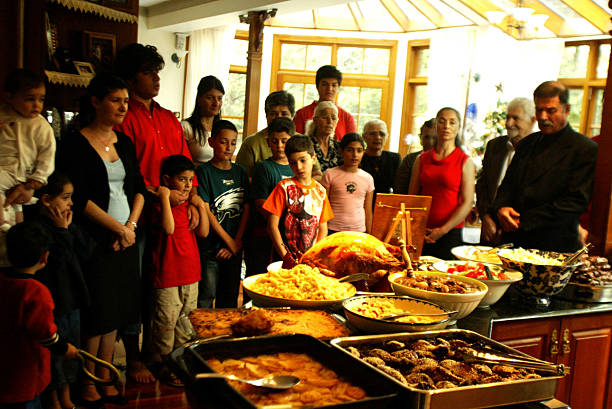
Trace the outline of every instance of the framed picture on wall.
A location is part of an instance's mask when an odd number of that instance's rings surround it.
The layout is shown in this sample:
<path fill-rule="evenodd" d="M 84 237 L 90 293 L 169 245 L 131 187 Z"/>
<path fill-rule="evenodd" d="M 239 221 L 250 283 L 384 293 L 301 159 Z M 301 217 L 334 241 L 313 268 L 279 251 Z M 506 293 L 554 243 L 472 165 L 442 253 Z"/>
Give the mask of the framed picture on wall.
<path fill-rule="evenodd" d="M 90 76 L 94 76 L 95 74 L 94 68 L 91 63 L 86 62 L 74 61 L 73 62 L 73 63 L 79 75 Z"/>
<path fill-rule="evenodd" d="M 85 59 L 93 64 L 97 72 L 108 70 L 112 69 L 116 50 L 116 36 L 113 34 L 84 31 L 84 50 L 83 54 Z"/>

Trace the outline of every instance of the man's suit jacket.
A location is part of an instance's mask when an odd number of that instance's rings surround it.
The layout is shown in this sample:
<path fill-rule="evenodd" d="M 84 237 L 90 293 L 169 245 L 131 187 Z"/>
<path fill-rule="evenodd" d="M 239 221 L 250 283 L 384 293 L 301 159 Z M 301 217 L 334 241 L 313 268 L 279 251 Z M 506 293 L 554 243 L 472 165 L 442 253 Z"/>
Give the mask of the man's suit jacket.
<path fill-rule="evenodd" d="M 482 170 L 480 175 L 476 184 L 476 189 L 477 201 L 476 205 L 480 215 L 492 212 L 492 208 L 497 190 L 497 184 L 507 155 L 509 150 L 508 146 L 509 136 L 500 136 L 489 141 L 487 144 L 482 164 Z"/>
<path fill-rule="evenodd" d="M 521 141 L 517 146 L 515 155 L 499 188 L 493 209 L 509 206 L 515 209 L 520 215 L 520 226 L 518 230 L 509 234 L 504 234 L 502 241 L 506 242 L 510 241 L 519 246 L 557 251 L 574 251 L 580 247 L 578 232 L 579 218 L 587 209 L 590 202 L 597 154 L 597 144 L 586 137 L 576 132 L 569 125 L 554 135 L 544 135 L 540 132 L 533 133 Z"/>

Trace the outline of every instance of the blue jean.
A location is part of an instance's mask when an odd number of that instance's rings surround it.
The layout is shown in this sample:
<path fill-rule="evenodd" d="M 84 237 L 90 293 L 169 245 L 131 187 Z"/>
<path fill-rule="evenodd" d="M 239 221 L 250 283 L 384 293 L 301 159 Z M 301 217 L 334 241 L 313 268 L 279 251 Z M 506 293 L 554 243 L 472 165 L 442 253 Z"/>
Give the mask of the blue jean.
<path fill-rule="evenodd" d="M 38 396 L 32 400 L 25 402 L 4 404 L 0 403 L 0 409 L 42 409 L 41 403 L 40 396 Z"/>
<path fill-rule="evenodd" d="M 198 308 L 211 308 L 215 299 L 215 308 L 236 308 L 240 284 L 240 275 L 242 259 L 242 254 L 230 258 L 229 260 L 220 260 L 213 257 L 215 256 L 201 257 L 202 271 L 202 277 L 199 285 Z"/>

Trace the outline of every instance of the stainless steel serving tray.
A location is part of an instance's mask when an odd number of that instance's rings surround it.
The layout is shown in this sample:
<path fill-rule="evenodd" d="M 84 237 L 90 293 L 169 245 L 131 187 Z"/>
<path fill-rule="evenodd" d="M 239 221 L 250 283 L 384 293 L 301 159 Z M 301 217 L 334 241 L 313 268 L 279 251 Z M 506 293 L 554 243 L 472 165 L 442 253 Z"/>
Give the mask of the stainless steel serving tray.
<path fill-rule="evenodd" d="M 401 400 L 402 408 L 419 409 L 469 409 L 493 407 L 536 401 L 541 401 L 553 398 L 557 388 L 557 384 L 561 376 L 549 376 L 536 379 L 528 379 L 515 381 L 494 383 L 448 389 L 425 390 L 408 387 L 390 376 L 386 375 L 404 388 L 405 393 Z M 479 341 L 502 352 L 507 352 L 528 357 L 530 356 L 472 331 L 456 329 L 414 333 L 405 333 L 363 336 L 356 336 L 337 338 L 331 341 L 332 345 L 352 356 L 346 348 L 352 346 L 357 347 L 367 344 L 375 344 L 390 340 L 405 341 L 433 338 L 441 336 L 453 336 L 469 341 Z"/>
<path fill-rule="evenodd" d="M 573 300 L 596 303 L 603 303 L 612 302 L 612 286 L 593 286 L 586 284 L 571 283 L 570 281 L 565 287 L 557 296 L 566 299 Z"/>

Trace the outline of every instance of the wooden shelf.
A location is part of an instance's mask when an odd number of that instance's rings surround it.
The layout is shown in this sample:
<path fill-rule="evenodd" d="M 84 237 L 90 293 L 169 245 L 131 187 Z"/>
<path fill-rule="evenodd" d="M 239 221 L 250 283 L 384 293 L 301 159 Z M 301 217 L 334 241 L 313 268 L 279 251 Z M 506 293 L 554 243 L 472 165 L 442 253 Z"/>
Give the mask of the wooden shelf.
<path fill-rule="evenodd" d="M 46 70 L 44 71 L 50 83 L 62 85 L 67 86 L 84 88 L 87 87 L 93 76 L 79 75 Z"/>
<path fill-rule="evenodd" d="M 97 15 L 107 19 L 119 22 L 136 23 L 138 22 L 138 16 L 128 13 L 120 11 L 104 6 L 82 0 L 49 0 L 50 2 L 58 4 L 71 10 L 79 11 L 85 13 L 89 13 Z"/>

